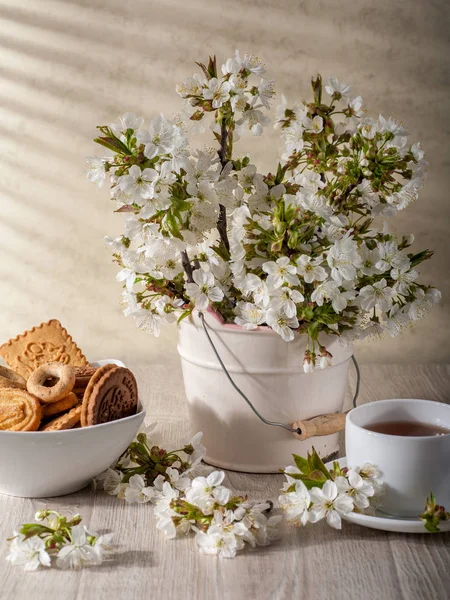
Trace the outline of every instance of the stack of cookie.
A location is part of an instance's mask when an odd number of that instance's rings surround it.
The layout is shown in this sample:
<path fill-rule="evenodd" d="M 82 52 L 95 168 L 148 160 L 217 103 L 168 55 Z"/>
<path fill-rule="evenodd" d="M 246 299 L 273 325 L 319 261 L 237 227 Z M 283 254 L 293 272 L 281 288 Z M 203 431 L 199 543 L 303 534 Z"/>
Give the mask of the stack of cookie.
<path fill-rule="evenodd" d="M 58 321 L 53 320 L 27 332 L 0 347 L 0 354 L 12 368 L 0 367 L 0 430 L 21 431 L 56 431 L 99 424 L 136 414 L 138 402 L 137 384 L 132 372 L 125 368 L 110 363 L 98 369 L 90 365 L 67 332 Z"/>

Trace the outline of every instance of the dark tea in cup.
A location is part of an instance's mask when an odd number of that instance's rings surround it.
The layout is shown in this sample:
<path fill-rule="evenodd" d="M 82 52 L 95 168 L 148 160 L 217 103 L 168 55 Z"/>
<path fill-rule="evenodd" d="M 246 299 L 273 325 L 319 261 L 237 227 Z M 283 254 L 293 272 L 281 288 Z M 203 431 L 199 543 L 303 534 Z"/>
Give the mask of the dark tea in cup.
<path fill-rule="evenodd" d="M 415 436 L 419 437 L 430 436 L 436 436 L 450 434 L 450 429 L 442 427 L 438 425 L 416 421 L 397 420 L 399 421 L 382 421 L 371 424 L 365 425 L 364 428 L 370 431 L 391 435 L 402 436 Z"/>

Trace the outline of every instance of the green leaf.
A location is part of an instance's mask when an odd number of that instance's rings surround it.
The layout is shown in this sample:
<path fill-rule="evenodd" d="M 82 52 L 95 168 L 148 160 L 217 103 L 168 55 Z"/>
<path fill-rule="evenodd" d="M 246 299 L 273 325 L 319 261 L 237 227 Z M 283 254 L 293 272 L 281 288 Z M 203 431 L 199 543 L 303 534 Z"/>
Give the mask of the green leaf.
<path fill-rule="evenodd" d="M 331 475 L 320 457 L 313 446 L 311 455 L 308 452 L 308 461 L 310 466 L 312 470 L 321 472 L 325 477 L 327 479 L 331 479 Z"/>
<path fill-rule="evenodd" d="M 319 332 L 318 333 L 319 323 L 317 322 L 312 322 L 308 327 L 308 334 L 312 340 L 316 340 Z"/>
<path fill-rule="evenodd" d="M 192 310 L 190 309 L 185 311 L 184 311 L 179 318 L 178 317 L 177 324 L 178 324 L 184 319 L 189 316 L 192 312 Z"/>
<path fill-rule="evenodd" d="M 293 454 L 294 461 L 297 467 L 303 474 L 307 475 L 309 474 L 311 470 L 307 459 L 295 454 Z"/>
<path fill-rule="evenodd" d="M 113 151 L 114 152 L 122 154 L 131 155 L 131 153 L 125 145 L 119 139 L 112 135 L 107 137 L 99 137 L 94 139 L 94 143 L 95 142 Z"/>
<path fill-rule="evenodd" d="M 24 524 L 20 529 L 20 533 L 25 536 L 25 539 L 35 536 L 39 536 L 50 532 L 53 533 L 53 529 L 51 529 L 45 526 L 41 525 L 37 523 L 33 523 L 31 524 Z"/>

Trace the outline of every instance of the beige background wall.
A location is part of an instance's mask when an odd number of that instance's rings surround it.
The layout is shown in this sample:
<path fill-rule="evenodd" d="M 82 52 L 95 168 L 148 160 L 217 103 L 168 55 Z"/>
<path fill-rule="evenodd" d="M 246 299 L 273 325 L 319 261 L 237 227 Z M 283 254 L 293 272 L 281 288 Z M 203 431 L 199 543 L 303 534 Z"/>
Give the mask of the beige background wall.
<path fill-rule="evenodd" d="M 354 92 L 362 95 L 373 112 L 400 117 L 416 141 L 421 139 L 430 164 L 429 176 L 420 201 L 394 221 L 399 232 L 416 232 L 416 248 L 435 248 L 436 256 L 423 267 L 423 279 L 442 288 L 443 301 L 426 320 L 398 338 L 361 346 L 357 352 L 364 362 L 444 362 L 450 359 L 448 306 L 450 281 L 448 270 L 449 176 L 447 147 L 449 140 L 449 12 L 447 0 L 308 0 L 302 1 L 242 0 L 0 0 L 0 340 L 4 340 L 39 322 L 55 317 L 64 323 L 89 357 L 148 355 L 149 362 L 176 360 L 176 328 L 166 329 L 158 340 L 136 330 L 132 321 L 122 316 L 118 300 L 120 289 L 103 236 L 120 233 L 122 217 L 113 214 L 106 190 L 99 191 L 84 179 L 84 156 L 97 152 L 92 141 L 96 125 L 109 123 L 128 109 L 148 117 L 161 110 L 170 115 L 181 107 L 174 85 L 195 71 L 194 60 L 206 60 L 208 53 L 217 53 L 220 61 L 232 55 L 235 48 L 259 54 L 289 99 L 309 94 L 309 77 L 319 71 L 326 77 L 332 73 L 353 85 Z M 270 132 L 261 140 L 246 140 L 241 146 L 242 152 L 250 150 L 262 168 L 270 168 L 276 160 L 277 138 Z"/>

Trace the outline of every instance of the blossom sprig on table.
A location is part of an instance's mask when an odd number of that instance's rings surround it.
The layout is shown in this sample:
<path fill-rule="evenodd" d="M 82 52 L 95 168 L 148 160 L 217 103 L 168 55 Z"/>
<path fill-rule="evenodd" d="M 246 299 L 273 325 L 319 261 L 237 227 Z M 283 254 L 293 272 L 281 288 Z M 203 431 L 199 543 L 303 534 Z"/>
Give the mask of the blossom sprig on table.
<path fill-rule="evenodd" d="M 132 442 L 115 464 L 96 479 L 97 484 L 111 495 L 116 495 L 130 503 L 145 503 L 153 500 L 158 490 L 162 490 L 164 483 L 168 482 L 177 489 L 182 490 L 188 487 L 194 471 L 204 457 L 206 450 L 201 443 L 202 433 L 197 433 L 189 443 L 185 444 L 182 448 L 174 450 L 167 450 L 155 444 L 152 440 L 152 436 L 156 423 L 147 427 L 147 431 L 138 433 L 136 440 Z"/>
<path fill-rule="evenodd" d="M 196 542 L 200 552 L 204 554 L 217 555 L 222 558 L 234 558 L 239 551 L 245 548 L 246 543 L 252 547 L 268 545 L 278 538 L 277 527 L 282 517 L 278 515 L 268 517 L 266 513 L 272 509 L 271 503 L 249 503 L 247 496 L 234 495 L 232 491 L 223 485 L 225 475 L 223 471 L 214 471 L 206 477 L 196 477 L 186 489 L 180 490 L 166 481 L 156 497 L 155 514 L 157 518 L 157 527 L 165 533 L 168 539 L 194 532 Z"/>
<path fill-rule="evenodd" d="M 10 550 L 7 558 L 13 565 L 21 566 L 27 571 L 33 571 L 41 567 L 50 567 L 54 565 L 61 569 L 77 569 L 102 564 L 103 561 L 111 556 L 114 550 L 113 533 L 100 535 L 91 531 L 81 524 L 82 518 L 78 514 L 69 518 L 62 515 L 55 510 L 39 510 L 35 516 L 35 522 L 23 524 L 10 540 Z"/>
<path fill-rule="evenodd" d="M 109 175 L 112 196 L 118 211 L 128 215 L 122 236 L 107 240 L 121 269 L 117 277 L 124 285 L 125 314 L 133 316 L 138 326 L 158 335 L 161 324 L 179 321 L 196 310 L 214 309 L 225 320 L 249 329 L 268 325 L 287 342 L 302 333 L 309 339 L 303 367 L 306 373 L 332 364 L 332 356 L 318 337 L 325 334 L 339 336 L 343 343 L 388 333 L 394 336 L 422 316 L 441 297 L 438 289 L 418 282 L 418 266 L 433 255 L 430 250 L 412 252 L 413 235 L 396 236 L 386 224 L 379 226 L 377 222 L 394 216 L 417 199 L 427 169 L 420 143 L 410 144 L 404 126 L 393 118 L 369 118 L 361 96 L 351 96 L 351 87 L 331 76 L 325 86 L 320 75 L 312 80 L 312 99 L 289 105 L 284 97 L 276 110 L 275 122 L 285 145 L 280 161 L 271 173 L 261 174 L 248 155 L 235 155 L 236 141 L 245 130 L 259 136 L 269 121 L 267 113 L 275 94 L 273 81 L 264 79 L 265 71 L 258 57 L 237 53 L 219 68 L 215 57 L 200 65 L 200 72 L 176 87 L 186 106 L 183 114 L 172 120 L 158 114 L 146 127 L 142 118 L 126 112 L 115 124 L 99 127 L 100 135 L 95 141 L 113 153 L 109 158 L 88 158 L 88 178 L 101 186 Z M 217 149 L 198 150 L 189 146 L 194 129 L 209 118 Z"/>
<path fill-rule="evenodd" d="M 430 493 L 430 497 L 426 499 L 425 511 L 418 517 L 424 522 L 424 526 L 430 533 L 436 533 L 440 531 L 439 527 L 439 523 L 450 520 L 450 512 L 446 511 L 445 507 L 438 505 L 433 493 Z"/>
<path fill-rule="evenodd" d="M 305 458 L 293 454 L 295 466 L 289 466 L 284 471 L 286 481 L 279 499 L 281 508 L 285 511 L 287 520 L 298 526 L 305 526 L 308 522 L 315 523 L 325 518 L 328 524 L 335 529 L 341 529 L 342 524 L 341 517 L 351 512 L 363 512 L 376 506 L 383 489 L 379 471 L 374 465 L 366 464 L 359 468 L 353 469 L 341 468 L 336 460 L 333 464 L 333 468 L 329 471 L 313 447 L 312 453 Z"/>

